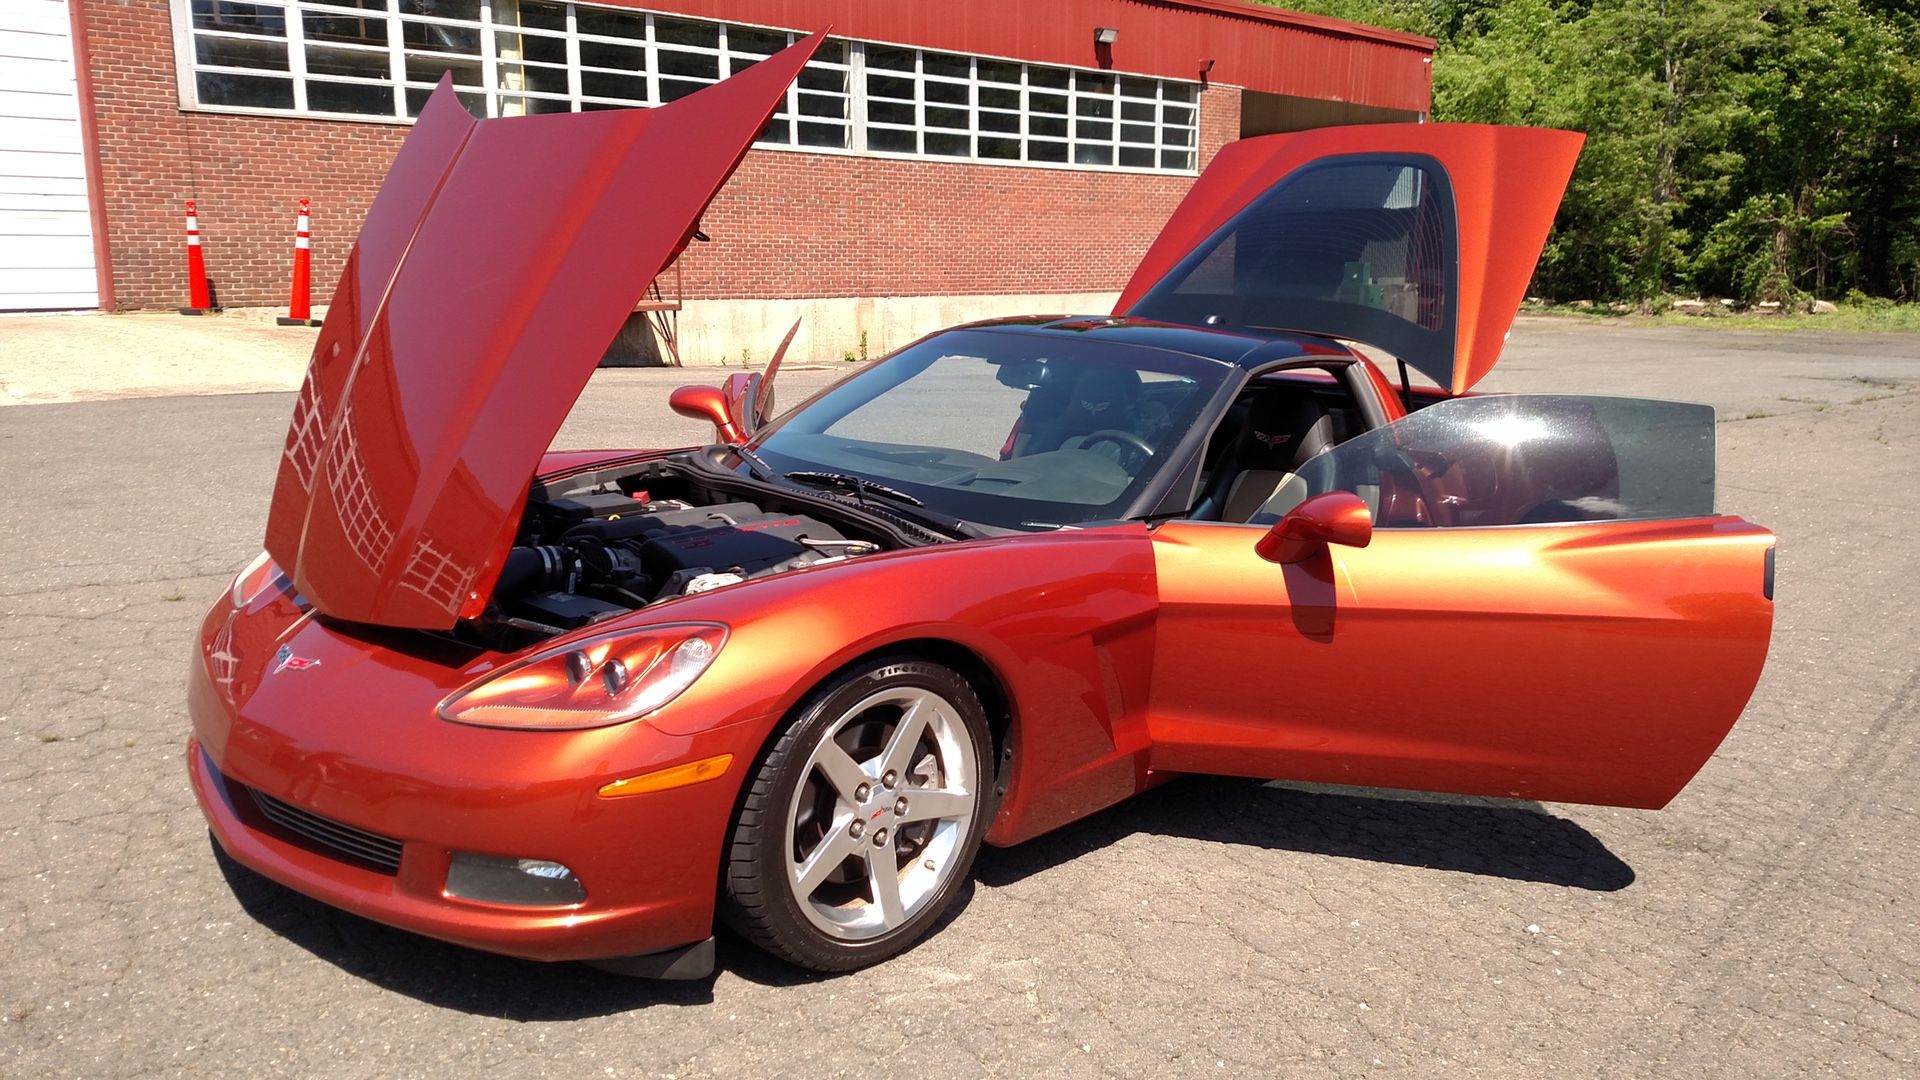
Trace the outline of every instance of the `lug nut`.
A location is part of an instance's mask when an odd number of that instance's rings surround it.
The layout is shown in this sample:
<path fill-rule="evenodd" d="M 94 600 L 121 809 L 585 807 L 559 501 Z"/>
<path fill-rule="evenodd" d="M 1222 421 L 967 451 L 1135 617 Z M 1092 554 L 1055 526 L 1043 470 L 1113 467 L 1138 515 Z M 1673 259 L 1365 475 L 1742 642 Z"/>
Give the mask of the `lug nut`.
<path fill-rule="evenodd" d="M 849 828 L 850 835 L 856 839 L 862 836 L 865 831 L 866 824 L 863 820 L 855 819 L 851 824 Z"/>
<path fill-rule="evenodd" d="M 854 795 L 855 802 L 863 802 L 867 800 L 872 790 L 871 785 L 867 783 L 862 783 L 855 788 Z"/>
<path fill-rule="evenodd" d="M 897 780 L 897 775 L 894 771 L 890 770 L 883 775 L 881 781 L 884 787 L 890 790 L 896 786 Z"/>
<path fill-rule="evenodd" d="M 875 831 L 873 838 L 873 842 L 876 847 L 883 847 L 887 841 L 888 835 L 888 831 L 884 826 Z"/>
<path fill-rule="evenodd" d="M 896 802 L 893 809 L 896 816 L 904 816 L 908 811 L 908 802 L 905 797 L 901 797 Z"/>

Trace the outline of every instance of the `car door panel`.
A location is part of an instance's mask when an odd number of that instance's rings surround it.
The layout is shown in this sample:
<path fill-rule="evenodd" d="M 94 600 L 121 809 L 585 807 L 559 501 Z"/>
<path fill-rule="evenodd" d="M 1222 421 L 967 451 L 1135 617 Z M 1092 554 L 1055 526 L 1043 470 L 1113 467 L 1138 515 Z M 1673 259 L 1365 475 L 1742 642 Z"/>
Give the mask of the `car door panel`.
<path fill-rule="evenodd" d="M 1155 769 L 1651 808 L 1667 803 L 1706 761 L 1742 710 L 1761 669 L 1771 626 L 1771 606 L 1760 589 L 1769 533 L 1734 517 L 1695 521 L 1584 523 L 1459 530 L 1380 530 L 1366 549 L 1330 548 L 1320 570 L 1273 566 L 1251 554 L 1259 527 L 1170 523 L 1154 535 L 1161 608 L 1150 725 Z"/>
<path fill-rule="evenodd" d="M 1713 412 L 1707 407 L 1629 399 L 1556 396 L 1489 396 L 1444 401 L 1338 446 L 1306 463 L 1247 527 L 1170 522 L 1154 532 L 1161 605 L 1150 716 L 1154 768 L 1647 808 L 1666 804 L 1705 763 L 1744 707 L 1764 663 L 1771 627 L 1771 532 L 1713 511 Z M 1254 553 L 1264 527 L 1307 499 L 1337 491 L 1359 495 L 1374 515 L 1365 546 L 1322 546 L 1303 563 L 1274 566 Z"/>

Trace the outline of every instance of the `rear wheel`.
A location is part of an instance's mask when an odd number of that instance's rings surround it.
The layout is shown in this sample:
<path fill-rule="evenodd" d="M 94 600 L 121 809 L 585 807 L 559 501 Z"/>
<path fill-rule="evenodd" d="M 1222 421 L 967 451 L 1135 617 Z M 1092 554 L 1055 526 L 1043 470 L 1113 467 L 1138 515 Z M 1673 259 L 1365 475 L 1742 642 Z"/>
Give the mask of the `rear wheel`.
<path fill-rule="evenodd" d="M 725 877 L 727 922 L 755 943 L 797 965 L 821 971 L 843 971 L 871 964 L 900 952 L 924 934 L 952 902 L 965 880 L 988 821 L 992 747 L 985 711 L 969 682 L 945 666 L 914 658 L 883 658 L 842 673 L 809 695 L 752 778 L 732 832 Z"/>

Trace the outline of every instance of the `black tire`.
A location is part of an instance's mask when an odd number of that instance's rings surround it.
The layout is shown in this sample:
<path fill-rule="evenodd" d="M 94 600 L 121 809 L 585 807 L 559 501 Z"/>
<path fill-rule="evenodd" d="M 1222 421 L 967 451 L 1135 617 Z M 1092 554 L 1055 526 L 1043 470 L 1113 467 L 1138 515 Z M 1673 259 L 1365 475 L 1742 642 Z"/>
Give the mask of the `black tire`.
<path fill-rule="evenodd" d="M 722 919 L 746 939 L 796 966 L 822 972 L 847 972 L 882 961 L 910 947 L 938 921 L 962 890 L 994 809 L 994 753 L 987 714 L 970 682 L 947 667 L 916 657 L 895 654 L 860 663 L 829 678 L 797 707 L 751 775 L 731 832 L 723 870 Z M 865 770 L 870 782 L 850 795 L 829 779 L 826 759 Z M 895 733 L 920 729 L 908 716 L 927 703 L 926 737 L 896 751 Z M 807 870 L 808 853 L 832 875 L 808 890 L 796 877 Z M 890 904 L 880 902 L 885 865 L 893 865 Z M 878 732 L 883 744 L 877 756 L 867 759 L 865 749 Z M 840 911 L 868 925 L 837 926 Z M 909 760 L 910 768 L 885 770 L 889 760 Z M 917 799 L 922 820 L 910 820 L 909 809 Z M 955 797 L 963 788 L 973 793 L 970 805 Z M 841 907 L 831 903 L 834 894 L 849 897 Z M 828 743 L 851 759 L 841 763 Z M 839 845 L 857 849 L 836 857 Z M 970 759 L 973 776 L 962 776 Z"/>

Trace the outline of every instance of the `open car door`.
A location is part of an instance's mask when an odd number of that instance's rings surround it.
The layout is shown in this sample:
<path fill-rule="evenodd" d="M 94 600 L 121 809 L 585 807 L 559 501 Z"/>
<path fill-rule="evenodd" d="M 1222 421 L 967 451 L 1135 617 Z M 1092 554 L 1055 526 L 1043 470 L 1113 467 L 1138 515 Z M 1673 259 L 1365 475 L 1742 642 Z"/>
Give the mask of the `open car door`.
<path fill-rule="evenodd" d="M 1137 268 L 1114 309 L 1118 315 L 1190 325 L 1297 331 L 1360 341 L 1385 350 L 1454 394 L 1464 393 L 1494 366 L 1530 279 L 1584 138 L 1567 131 L 1460 124 L 1390 124 L 1332 128 L 1240 140 L 1223 148 L 1194 185 Z"/>
<path fill-rule="evenodd" d="M 1713 412 L 1709 407 L 1619 398 L 1488 396 L 1448 400 L 1344 443 L 1308 463 L 1246 524 L 1171 522 L 1153 532 L 1161 604 L 1150 707 L 1153 768 L 1403 789 L 1656 808 L 1671 800 L 1707 760 L 1745 706 L 1765 661 L 1772 621 L 1773 534 L 1714 511 Z M 1347 519 L 1315 523 L 1309 502 L 1346 508 Z M 1280 520 L 1286 537 L 1308 537 L 1277 546 L 1265 539 Z"/>

